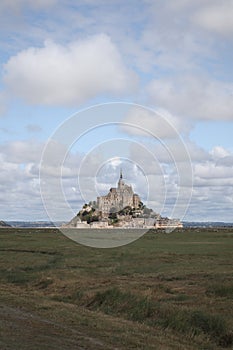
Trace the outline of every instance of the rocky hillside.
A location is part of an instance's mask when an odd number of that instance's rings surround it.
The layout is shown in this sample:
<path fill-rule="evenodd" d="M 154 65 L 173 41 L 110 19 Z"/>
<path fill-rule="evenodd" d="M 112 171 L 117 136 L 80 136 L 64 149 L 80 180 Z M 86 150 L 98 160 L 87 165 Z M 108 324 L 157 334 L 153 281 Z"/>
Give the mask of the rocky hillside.
<path fill-rule="evenodd" d="M 120 226 L 120 223 L 125 221 L 129 222 L 136 218 L 149 219 L 147 218 L 159 219 L 161 218 L 159 214 L 156 214 L 153 210 L 148 208 L 141 202 L 140 207 L 136 209 L 132 207 L 128 206 L 117 212 L 113 211 L 109 212 L 108 216 L 102 217 L 102 213 L 92 205 L 92 201 L 88 204 L 84 204 L 84 206 L 72 220 L 66 224 L 62 225 L 62 227 L 67 227 L 71 228 L 73 227 L 77 227 L 77 223 L 81 222 L 85 222 L 88 224 L 95 222 L 99 222 L 103 220 L 108 222 L 109 225 Z"/>
<path fill-rule="evenodd" d="M 10 227 L 12 226 L 3 221 L 0 221 L 0 227 Z"/>

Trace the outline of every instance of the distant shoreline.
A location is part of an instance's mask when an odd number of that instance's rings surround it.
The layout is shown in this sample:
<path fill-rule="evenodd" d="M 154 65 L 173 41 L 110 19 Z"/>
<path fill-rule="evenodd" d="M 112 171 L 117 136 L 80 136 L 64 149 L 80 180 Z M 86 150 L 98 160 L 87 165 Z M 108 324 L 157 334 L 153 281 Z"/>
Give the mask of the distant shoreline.
<path fill-rule="evenodd" d="M 17 221 L 4 221 L 8 224 L 12 226 L 0 226 L 0 228 L 26 228 L 31 229 L 35 228 L 40 229 L 60 229 L 64 230 L 67 229 L 71 229 L 71 228 L 62 227 L 63 222 L 56 224 L 48 222 L 31 222 L 21 221 L 23 222 Z M 190 228 L 229 228 L 233 227 L 233 223 L 215 222 L 183 222 L 183 228 L 178 228 L 176 229 L 182 230 Z M 105 229 L 110 230 L 122 230 L 135 229 L 133 228 L 117 227 L 113 227 L 109 228 L 105 228 Z M 104 228 L 74 228 L 72 229 L 80 230 L 103 230 Z M 157 228 L 135 228 L 137 230 L 137 229 L 146 230 L 163 230 L 163 228 L 155 229 Z"/>

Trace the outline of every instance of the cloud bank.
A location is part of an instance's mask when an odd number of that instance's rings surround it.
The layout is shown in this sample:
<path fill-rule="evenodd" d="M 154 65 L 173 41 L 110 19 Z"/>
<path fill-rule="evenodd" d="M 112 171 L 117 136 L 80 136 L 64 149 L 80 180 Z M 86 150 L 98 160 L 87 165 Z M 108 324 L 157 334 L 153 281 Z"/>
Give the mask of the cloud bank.
<path fill-rule="evenodd" d="M 118 96 L 132 92 L 137 84 L 137 80 L 136 75 L 125 66 L 118 50 L 111 40 L 107 35 L 102 34 L 94 36 L 68 44 L 64 46 L 50 41 L 45 42 L 44 47 L 39 48 L 31 47 L 10 58 L 8 62 L 4 65 L 4 81 L 10 93 L 25 100 L 28 104 L 59 105 L 77 105 L 97 96 L 103 94 L 112 94 Z"/>

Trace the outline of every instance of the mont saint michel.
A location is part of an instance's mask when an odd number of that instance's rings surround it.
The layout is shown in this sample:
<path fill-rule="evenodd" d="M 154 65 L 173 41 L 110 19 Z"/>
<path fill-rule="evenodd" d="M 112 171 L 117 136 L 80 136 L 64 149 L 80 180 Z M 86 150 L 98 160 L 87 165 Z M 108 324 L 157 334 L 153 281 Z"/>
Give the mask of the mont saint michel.
<path fill-rule="evenodd" d="M 78 213 L 66 226 L 70 227 L 79 228 L 143 228 L 141 229 L 150 228 L 171 228 L 182 227 L 182 224 L 179 219 L 170 219 L 166 217 L 161 217 L 161 215 L 146 207 L 141 200 L 139 194 L 135 193 L 132 186 L 124 181 L 122 170 L 121 170 L 118 182 L 116 187 L 111 187 L 106 195 L 97 197 L 96 200 L 84 204 L 82 208 Z"/>

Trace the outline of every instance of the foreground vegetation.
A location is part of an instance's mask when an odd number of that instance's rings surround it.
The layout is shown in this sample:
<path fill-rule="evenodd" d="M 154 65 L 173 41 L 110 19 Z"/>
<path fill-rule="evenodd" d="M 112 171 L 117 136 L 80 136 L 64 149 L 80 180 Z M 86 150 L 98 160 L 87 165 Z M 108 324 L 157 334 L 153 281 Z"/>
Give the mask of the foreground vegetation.
<path fill-rule="evenodd" d="M 203 229 L 181 230 L 168 234 L 151 232 L 132 244 L 114 249 L 98 249 L 81 246 L 68 239 L 55 229 L 23 229 L 5 228 L 0 230 L 1 290 L 0 289 L 1 323 L 0 349 L 133 349 L 214 349 L 233 348 L 233 321 L 231 312 L 233 293 L 232 270 L 233 229 Z"/>

